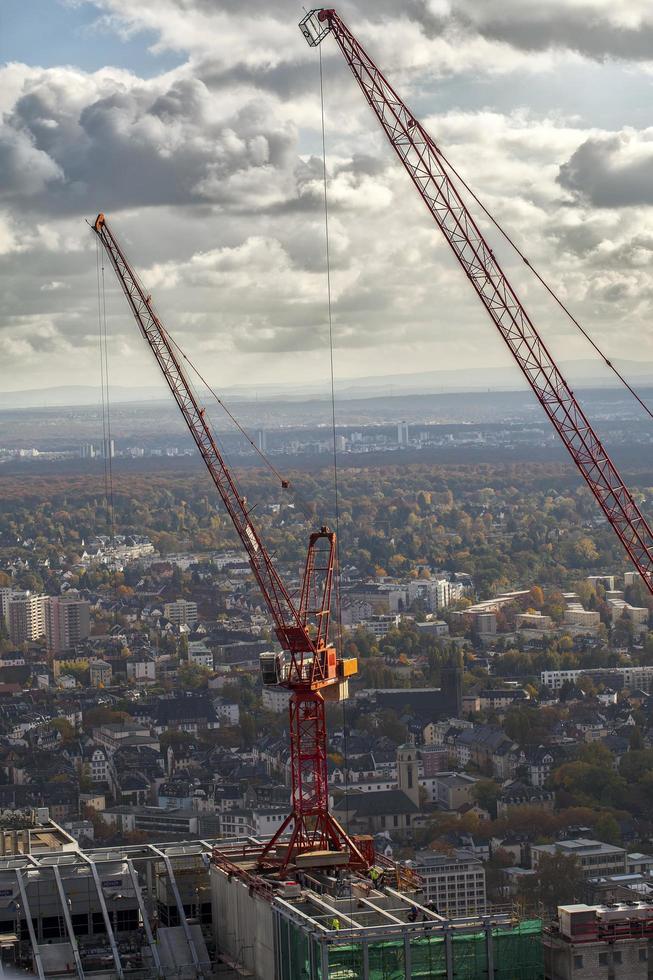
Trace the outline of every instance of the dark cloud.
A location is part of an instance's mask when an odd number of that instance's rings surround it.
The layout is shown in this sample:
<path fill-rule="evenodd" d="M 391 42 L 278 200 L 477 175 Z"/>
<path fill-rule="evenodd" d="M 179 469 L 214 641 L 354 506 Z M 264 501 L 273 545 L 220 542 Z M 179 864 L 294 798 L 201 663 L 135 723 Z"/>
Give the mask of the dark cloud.
<path fill-rule="evenodd" d="M 503 42 L 524 51 L 543 51 L 549 49 L 572 50 L 596 61 L 611 58 L 638 61 L 650 61 L 653 54 L 653 24 L 640 24 L 631 28 L 620 26 L 598 11 L 594 13 L 574 7 L 551 9 L 538 5 L 523 4 L 515 17 L 510 10 L 502 12 L 492 5 L 485 13 L 479 4 L 471 17 L 464 12 L 453 16 L 459 25 L 469 31 L 476 31 L 487 39 Z"/>
<path fill-rule="evenodd" d="M 0 130 L 0 197 L 36 210 L 59 213 L 140 206 L 219 203 L 227 206 L 237 203 L 243 192 L 238 182 L 259 170 L 268 186 L 275 170 L 283 171 L 292 164 L 296 135 L 291 124 L 272 118 L 261 101 L 253 101 L 219 121 L 215 121 L 216 107 L 206 86 L 197 79 L 179 79 L 163 92 L 154 93 L 144 85 L 116 86 L 112 93 L 98 98 L 89 90 L 89 101 L 80 108 L 78 96 L 61 87 L 54 99 L 50 82 L 57 71 L 45 73 L 29 92 L 22 96 Z"/>
<path fill-rule="evenodd" d="M 567 162 L 561 166 L 558 179 L 561 186 L 583 201 L 602 208 L 612 208 L 653 204 L 653 141 L 637 145 L 636 139 L 621 135 L 591 138 L 582 143 Z"/>

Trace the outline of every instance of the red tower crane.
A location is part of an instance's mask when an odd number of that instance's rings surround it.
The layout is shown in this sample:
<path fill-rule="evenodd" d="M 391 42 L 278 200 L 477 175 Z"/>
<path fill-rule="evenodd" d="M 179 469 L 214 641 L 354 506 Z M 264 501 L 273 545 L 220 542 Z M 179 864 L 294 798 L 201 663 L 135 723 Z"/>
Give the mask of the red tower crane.
<path fill-rule="evenodd" d="M 124 254 L 102 213 L 92 226 L 108 256 L 142 334 L 149 345 L 180 410 L 248 556 L 251 567 L 274 623 L 275 633 L 284 653 L 261 655 L 261 670 L 264 683 L 280 685 L 290 690 L 289 708 L 291 779 L 291 812 L 262 852 L 261 859 L 284 868 L 300 853 L 338 850 L 350 865 L 365 867 L 369 864 L 369 850 L 363 841 L 350 837 L 329 811 L 328 800 L 325 700 L 338 701 L 347 696 L 348 678 L 357 672 L 356 658 L 341 658 L 329 640 L 329 630 L 335 555 L 335 533 L 326 526 L 311 533 L 298 603 L 287 589 L 252 520 L 248 506 L 219 449 L 204 408 L 200 406 L 182 366 L 182 356 L 154 310 L 151 299 Z"/>
<path fill-rule="evenodd" d="M 600 506 L 648 588 L 653 594 L 653 533 L 534 325 L 468 209 L 450 176 L 435 142 L 408 108 L 333 8 L 311 10 L 299 24 L 309 46 L 318 46 L 330 32 L 335 39 L 366 99 L 434 219 L 440 228 L 480 299 Z"/>

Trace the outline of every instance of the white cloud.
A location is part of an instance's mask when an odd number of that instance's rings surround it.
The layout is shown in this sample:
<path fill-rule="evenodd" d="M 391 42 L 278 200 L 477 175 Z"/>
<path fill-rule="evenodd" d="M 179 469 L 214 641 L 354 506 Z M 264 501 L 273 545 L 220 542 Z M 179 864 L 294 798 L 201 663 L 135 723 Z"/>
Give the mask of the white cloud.
<path fill-rule="evenodd" d="M 97 374 L 96 270 L 93 237 L 82 221 L 103 209 L 158 303 L 162 317 L 210 376 L 223 383 L 316 376 L 326 369 L 326 296 L 321 145 L 316 52 L 307 47 L 296 26 L 301 11 L 296 4 L 205 0 L 105 0 L 99 5 L 121 32 L 153 31 L 158 45 L 186 52 L 187 63 L 149 80 L 113 67 L 90 73 L 72 68 L 43 69 L 12 65 L 0 69 L 0 202 L 0 276 L 0 346 L 3 368 L 32 388 L 36 372 L 56 371 L 69 382 Z M 609 350 L 618 323 L 623 343 L 637 342 L 643 356 L 653 357 L 653 340 L 647 340 L 653 293 L 650 180 L 651 130 L 607 129 L 598 120 L 575 118 L 566 104 L 537 111 L 502 111 L 476 90 L 472 101 L 463 85 L 513 73 L 524 87 L 522 104 L 529 104 L 528 82 L 572 61 L 581 71 L 586 58 L 643 58 L 637 32 L 647 38 L 653 19 L 648 3 L 568 0 L 530 6 L 511 0 L 415 0 L 399 5 L 391 0 L 350 0 L 342 10 L 402 93 L 425 108 L 424 122 L 472 186 Z M 508 362 L 507 355 L 330 41 L 323 49 L 327 89 L 327 134 L 334 327 L 339 371 L 355 374 Z M 125 382 L 157 378 L 109 269 L 106 273 L 113 354 Z M 496 249 L 560 357 L 586 356 L 585 344 L 568 330 L 524 269 L 498 241 Z M 458 78 L 448 109 L 434 79 Z"/>

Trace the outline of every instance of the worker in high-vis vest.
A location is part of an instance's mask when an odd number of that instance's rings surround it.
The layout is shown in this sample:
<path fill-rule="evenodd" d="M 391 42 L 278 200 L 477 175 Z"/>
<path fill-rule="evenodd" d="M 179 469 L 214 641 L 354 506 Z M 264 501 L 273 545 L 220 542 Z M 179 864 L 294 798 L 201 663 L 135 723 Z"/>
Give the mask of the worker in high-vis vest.
<path fill-rule="evenodd" d="M 338 917 L 333 917 L 331 921 L 331 929 L 336 931 L 341 929 L 340 921 Z"/>

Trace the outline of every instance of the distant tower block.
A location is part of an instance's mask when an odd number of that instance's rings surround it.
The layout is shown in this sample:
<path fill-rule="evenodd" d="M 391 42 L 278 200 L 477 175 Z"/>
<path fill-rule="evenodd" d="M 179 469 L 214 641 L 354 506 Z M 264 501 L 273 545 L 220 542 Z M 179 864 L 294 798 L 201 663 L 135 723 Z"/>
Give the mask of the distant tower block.
<path fill-rule="evenodd" d="M 257 440 L 258 450 L 261 452 L 267 452 L 267 433 L 263 430 L 259 430 L 257 434 Z"/>
<path fill-rule="evenodd" d="M 405 420 L 398 423 L 398 441 L 399 445 L 407 445 L 409 441 L 409 435 L 408 424 Z"/>

